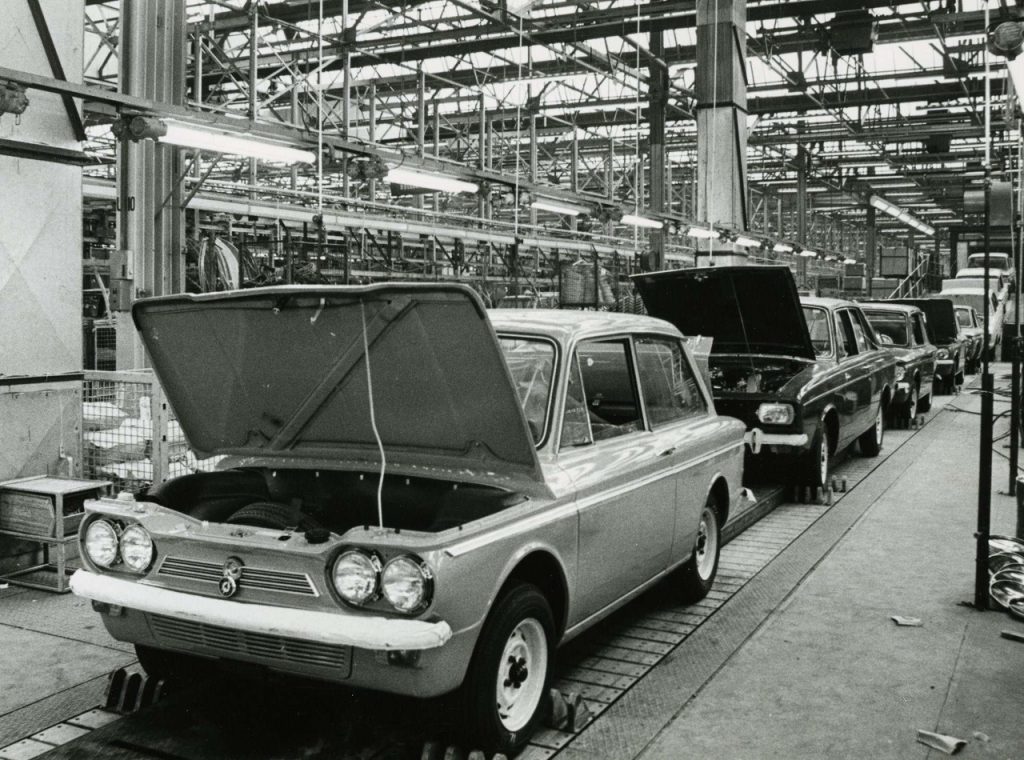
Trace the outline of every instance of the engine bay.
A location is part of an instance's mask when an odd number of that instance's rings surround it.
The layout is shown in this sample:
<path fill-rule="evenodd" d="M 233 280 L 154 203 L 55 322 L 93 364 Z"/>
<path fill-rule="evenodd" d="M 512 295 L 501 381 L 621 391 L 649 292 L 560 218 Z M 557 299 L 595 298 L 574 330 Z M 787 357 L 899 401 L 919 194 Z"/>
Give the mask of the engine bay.
<path fill-rule="evenodd" d="M 290 469 L 245 468 L 185 475 L 152 487 L 137 498 L 179 511 L 200 520 L 278 529 L 316 530 L 321 529 L 340 535 L 357 526 L 378 524 L 378 473 Z M 525 495 L 493 487 L 417 477 L 385 475 L 381 499 L 384 524 L 387 528 L 434 533 L 444 531 L 501 511 L 525 500 Z"/>
<path fill-rule="evenodd" d="M 753 361 L 748 357 L 720 357 L 712 356 L 710 360 L 710 377 L 713 392 L 761 394 L 778 392 L 782 388 L 806 365 L 800 361 L 774 359 Z"/>

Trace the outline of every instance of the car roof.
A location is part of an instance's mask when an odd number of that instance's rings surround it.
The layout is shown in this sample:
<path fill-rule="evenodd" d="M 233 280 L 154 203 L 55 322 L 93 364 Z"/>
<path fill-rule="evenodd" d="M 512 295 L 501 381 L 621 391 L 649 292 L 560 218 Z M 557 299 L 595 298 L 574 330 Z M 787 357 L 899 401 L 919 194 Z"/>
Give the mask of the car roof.
<path fill-rule="evenodd" d="M 864 311 L 871 310 L 880 310 L 894 312 L 900 312 L 910 314 L 921 310 L 917 307 L 912 305 L 906 304 L 891 303 L 882 301 L 864 301 L 859 303 Z"/>
<path fill-rule="evenodd" d="M 496 332 L 543 334 L 557 338 L 564 342 L 596 334 L 612 333 L 657 332 L 678 336 L 680 332 L 671 323 L 651 316 L 611 312 L 584 311 L 563 309 L 509 309 L 497 308 L 488 310 L 488 315 Z"/>
<path fill-rule="evenodd" d="M 816 306 L 832 309 L 858 305 L 855 302 L 845 299 L 809 296 L 800 296 L 801 305 Z"/>

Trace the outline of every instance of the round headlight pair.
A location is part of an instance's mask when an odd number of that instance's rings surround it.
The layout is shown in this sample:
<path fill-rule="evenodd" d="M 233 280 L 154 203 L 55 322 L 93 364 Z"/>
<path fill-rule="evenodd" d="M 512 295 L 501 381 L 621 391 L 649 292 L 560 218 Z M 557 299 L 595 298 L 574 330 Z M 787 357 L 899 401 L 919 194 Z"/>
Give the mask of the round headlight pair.
<path fill-rule="evenodd" d="M 413 613 L 428 605 L 433 592 L 433 579 L 429 568 L 418 558 L 408 555 L 397 556 L 382 567 L 380 559 L 376 555 L 357 550 L 349 550 L 341 554 L 335 562 L 333 570 L 333 582 L 341 598 L 351 605 L 360 606 L 382 596 L 399 612 Z"/>
<path fill-rule="evenodd" d="M 895 372 L 895 380 L 900 382 L 904 378 L 906 371 L 906 367 L 902 365 L 897 365 Z"/>
<path fill-rule="evenodd" d="M 120 559 L 129 570 L 141 573 L 148 569 L 152 562 L 154 551 L 153 542 L 148 532 L 141 525 L 133 524 L 122 530 L 119 525 L 106 520 L 101 519 L 93 522 L 86 529 L 84 543 L 85 550 L 90 560 L 99 567 L 110 568 Z"/>

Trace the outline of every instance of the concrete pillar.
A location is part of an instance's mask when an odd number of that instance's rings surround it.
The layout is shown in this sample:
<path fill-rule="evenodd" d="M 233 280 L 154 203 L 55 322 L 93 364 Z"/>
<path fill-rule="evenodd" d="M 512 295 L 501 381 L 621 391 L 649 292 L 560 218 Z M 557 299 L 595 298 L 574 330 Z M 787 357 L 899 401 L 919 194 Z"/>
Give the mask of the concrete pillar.
<path fill-rule="evenodd" d="M 120 248 L 126 251 L 123 275 L 131 284 L 132 298 L 181 292 L 184 286 L 184 221 L 181 206 L 181 149 L 151 140 L 123 142 L 118 151 L 118 236 Z M 120 82 L 124 93 L 173 104 L 183 104 L 186 54 L 185 0 L 137 0 L 122 5 L 121 27 Z M 117 313 L 117 368 L 128 369 L 145 366 L 145 355 L 127 311 Z"/>
<path fill-rule="evenodd" d="M 697 0 L 697 61 L 696 76 L 698 168 L 697 219 L 743 230 L 748 229 L 747 183 L 746 179 L 747 109 L 745 75 L 745 45 L 746 3 L 742 0 Z M 747 255 L 729 244 L 715 243 L 707 247 L 702 241 L 701 254 L 714 257 L 715 263 L 744 263 Z"/>

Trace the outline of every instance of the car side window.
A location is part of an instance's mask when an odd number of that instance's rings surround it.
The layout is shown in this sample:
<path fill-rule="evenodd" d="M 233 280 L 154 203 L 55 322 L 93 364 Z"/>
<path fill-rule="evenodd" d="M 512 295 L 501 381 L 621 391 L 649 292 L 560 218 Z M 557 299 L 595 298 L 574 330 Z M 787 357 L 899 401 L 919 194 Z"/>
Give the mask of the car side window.
<path fill-rule="evenodd" d="M 839 358 L 857 354 L 857 346 L 852 327 L 848 313 L 844 311 L 840 311 L 835 314 L 837 341 L 839 349 Z"/>
<path fill-rule="evenodd" d="M 573 354 L 569 368 L 565 404 L 562 422 L 560 445 L 559 450 L 592 444 L 593 440 L 580 368 L 578 355 Z"/>
<path fill-rule="evenodd" d="M 856 346 L 856 351 L 850 353 L 863 353 L 869 351 L 871 348 L 870 342 L 862 325 L 860 324 L 856 314 L 849 310 L 844 310 L 841 314 L 844 319 L 848 321 L 851 328 Z"/>
<path fill-rule="evenodd" d="M 643 426 L 634 379 L 634 373 L 627 339 L 626 340 L 592 341 L 581 343 L 578 349 L 579 365 L 592 435 L 595 442 L 641 430 Z"/>
<path fill-rule="evenodd" d="M 635 341 L 640 383 L 650 424 L 655 430 L 660 425 L 706 412 L 706 404 L 698 386 L 694 372 L 687 359 L 680 341 L 670 338 L 640 337 Z"/>
<path fill-rule="evenodd" d="M 866 317 L 860 309 L 851 310 L 851 316 L 855 325 L 859 325 L 867 346 L 866 350 L 876 349 L 879 345 L 875 331 Z"/>
<path fill-rule="evenodd" d="M 919 314 L 914 314 L 912 317 L 913 333 L 915 344 L 920 345 L 927 343 L 923 320 L 923 315 Z"/>

